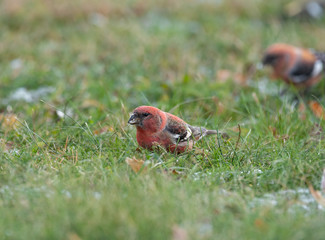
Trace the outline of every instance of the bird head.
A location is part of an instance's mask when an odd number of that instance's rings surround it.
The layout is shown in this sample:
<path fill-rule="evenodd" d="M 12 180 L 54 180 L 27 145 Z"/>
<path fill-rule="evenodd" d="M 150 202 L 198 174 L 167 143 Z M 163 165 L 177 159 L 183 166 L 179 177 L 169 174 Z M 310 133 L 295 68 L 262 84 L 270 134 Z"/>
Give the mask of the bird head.
<path fill-rule="evenodd" d="M 273 67 L 277 67 L 277 65 L 284 64 L 288 59 L 291 55 L 295 53 L 297 48 L 294 47 L 289 45 L 280 43 L 276 43 L 268 47 L 265 52 L 262 61 L 263 65 L 268 65 Z"/>
<path fill-rule="evenodd" d="M 138 128 L 140 128 L 154 132 L 159 130 L 163 121 L 162 117 L 165 117 L 165 113 L 157 108 L 150 106 L 140 106 L 133 110 L 133 111 L 128 121 L 128 124 L 133 125 L 134 125 Z"/>

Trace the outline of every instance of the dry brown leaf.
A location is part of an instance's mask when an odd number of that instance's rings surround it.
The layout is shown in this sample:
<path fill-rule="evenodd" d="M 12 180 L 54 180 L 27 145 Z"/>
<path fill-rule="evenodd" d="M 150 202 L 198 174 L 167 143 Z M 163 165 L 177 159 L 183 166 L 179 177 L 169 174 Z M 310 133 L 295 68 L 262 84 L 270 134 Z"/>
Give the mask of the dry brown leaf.
<path fill-rule="evenodd" d="M 143 167 L 144 162 L 143 160 L 139 160 L 134 157 L 132 158 L 127 157 L 125 160 L 126 163 L 130 166 L 133 171 L 137 173 L 142 169 L 142 173 L 143 172 L 147 170 L 147 167 L 145 166 Z"/>
<path fill-rule="evenodd" d="M 0 116 L 0 126 L 5 129 L 12 129 L 17 127 L 18 125 L 17 116 L 14 114 L 7 114 L 1 113 Z"/>
<path fill-rule="evenodd" d="M 310 101 L 309 103 L 309 107 L 310 107 L 313 113 L 317 118 L 321 118 L 324 119 L 325 115 L 325 111 L 323 107 L 316 101 Z"/>
<path fill-rule="evenodd" d="M 314 198 L 321 206 L 325 207 L 325 197 L 322 196 L 320 192 L 315 190 L 311 184 L 307 184 L 310 186 L 308 186 L 311 193 Z"/>
<path fill-rule="evenodd" d="M 172 240 L 186 240 L 188 239 L 188 235 L 186 230 L 183 228 L 177 225 L 174 225 L 172 228 Z"/>

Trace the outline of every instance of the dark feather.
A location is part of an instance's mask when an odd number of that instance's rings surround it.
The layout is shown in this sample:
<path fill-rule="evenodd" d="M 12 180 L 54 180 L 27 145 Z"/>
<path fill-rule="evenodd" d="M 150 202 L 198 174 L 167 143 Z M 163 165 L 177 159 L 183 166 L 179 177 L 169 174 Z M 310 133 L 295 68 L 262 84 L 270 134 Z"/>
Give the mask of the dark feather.
<path fill-rule="evenodd" d="M 301 63 L 297 63 L 295 67 L 290 71 L 289 75 L 293 82 L 296 83 L 301 83 L 307 81 L 312 75 L 314 68 L 314 63 L 304 62 L 299 62 Z"/>
<path fill-rule="evenodd" d="M 188 140 L 188 130 L 186 126 L 173 121 L 174 120 L 169 120 L 166 126 L 165 130 L 169 132 L 171 135 L 175 136 L 175 143 L 183 142 Z"/>

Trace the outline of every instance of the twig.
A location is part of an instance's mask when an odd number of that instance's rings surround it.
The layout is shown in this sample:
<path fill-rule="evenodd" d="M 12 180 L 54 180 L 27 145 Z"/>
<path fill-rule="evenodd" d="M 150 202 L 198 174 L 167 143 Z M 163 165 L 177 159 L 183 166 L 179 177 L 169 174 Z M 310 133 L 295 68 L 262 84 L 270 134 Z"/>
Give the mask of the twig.
<path fill-rule="evenodd" d="M 237 141 L 235 147 L 235 151 L 236 151 L 240 140 L 241 134 L 241 128 L 239 123 L 238 126 L 239 132 Z"/>
<path fill-rule="evenodd" d="M 64 152 L 66 152 L 69 139 L 69 136 L 67 136 L 65 145 L 64 150 Z"/>
<path fill-rule="evenodd" d="M 312 196 L 313 196 L 313 197 L 317 202 L 319 204 L 324 207 L 325 207 L 325 199 L 321 194 L 320 192 L 315 190 L 312 185 L 312 184 L 308 182 L 309 183 L 307 183 Z"/>

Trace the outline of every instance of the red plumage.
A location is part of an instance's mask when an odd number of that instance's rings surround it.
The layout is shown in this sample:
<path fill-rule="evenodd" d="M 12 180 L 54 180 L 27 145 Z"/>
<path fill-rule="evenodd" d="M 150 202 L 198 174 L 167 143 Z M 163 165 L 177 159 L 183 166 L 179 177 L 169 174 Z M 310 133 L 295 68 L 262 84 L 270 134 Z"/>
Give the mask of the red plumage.
<path fill-rule="evenodd" d="M 299 88 L 307 88 L 312 86 L 316 84 L 321 80 L 324 69 L 324 61 L 325 59 L 323 54 L 309 50 L 292 46 L 287 44 L 280 43 L 276 43 L 268 47 L 264 54 L 263 60 L 263 64 L 271 66 L 273 69 L 273 78 L 283 79 L 287 84 L 293 85 Z"/>
<path fill-rule="evenodd" d="M 130 125 L 135 125 L 137 129 L 137 141 L 140 146 L 144 148 L 151 149 L 158 144 L 171 152 L 181 153 L 192 149 L 194 143 L 204 136 L 212 134 L 217 134 L 217 131 L 213 130 L 208 130 L 202 127 L 191 126 L 178 117 L 151 106 L 140 106 L 134 110 L 128 122 Z"/>

